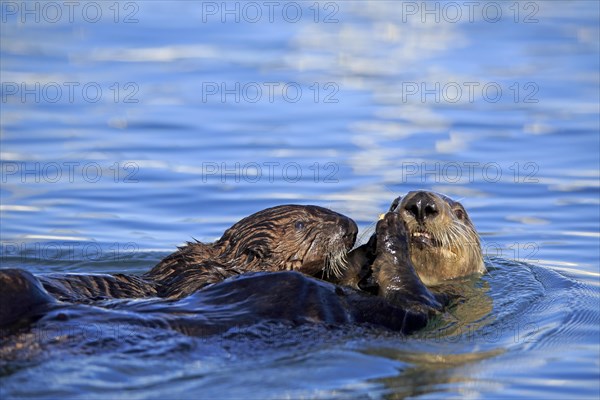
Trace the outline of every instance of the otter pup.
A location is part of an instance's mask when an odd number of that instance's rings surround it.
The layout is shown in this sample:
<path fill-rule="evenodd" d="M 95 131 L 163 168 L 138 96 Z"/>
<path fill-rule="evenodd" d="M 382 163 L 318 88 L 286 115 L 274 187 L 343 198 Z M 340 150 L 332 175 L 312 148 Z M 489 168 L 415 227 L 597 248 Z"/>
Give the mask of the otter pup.
<path fill-rule="evenodd" d="M 205 286 L 245 272 L 293 270 L 306 274 L 328 277 L 340 276 L 345 265 L 345 255 L 354 244 L 358 230 L 354 221 L 343 215 L 319 206 L 282 205 L 263 210 L 242 219 L 226 231 L 220 239 L 211 244 L 196 242 L 187 244 L 165 258 L 151 270 L 141 276 L 118 274 L 113 275 L 99 274 L 88 275 L 78 274 L 51 274 L 38 277 L 47 291 L 61 301 L 80 302 L 114 298 L 162 297 L 181 298 Z"/>
<path fill-rule="evenodd" d="M 226 231 L 220 239 L 213 244 L 189 243 L 164 259 L 148 273 L 144 274 L 144 278 L 156 283 L 159 297 L 183 297 L 209 284 L 215 283 L 235 275 L 247 272 L 294 270 L 308 275 L 329 278 L 341 276 L 346 264 L 346 254 L 354 244 L 358 230 L 355 222 L 346 216 L 318 206 L 285 205 L 266 209 L 241 220 Z"/>
<path fill-rule="evenodd" d="M 459 203 L 444 195 L 426 191 L 411 191 L 406 196 L 396 198 L 391 205 L 389 211 L 398 213 L 400 219 L 406 227 L 408 238 L 408 246 L 405 251 L 409 254 L 413 266 L 421 281 L 429 287 L 440 285 L 451 279 L 485 271 L 479 237 L 464 207 Z M 378 234 L 373 234 L 367 243 L 353 250 L 348 257 L 348 266 L 338 283 L 368 291 L 373 293 L 379 290 L 371 268 L 374 264 L 376 253 Z"/>

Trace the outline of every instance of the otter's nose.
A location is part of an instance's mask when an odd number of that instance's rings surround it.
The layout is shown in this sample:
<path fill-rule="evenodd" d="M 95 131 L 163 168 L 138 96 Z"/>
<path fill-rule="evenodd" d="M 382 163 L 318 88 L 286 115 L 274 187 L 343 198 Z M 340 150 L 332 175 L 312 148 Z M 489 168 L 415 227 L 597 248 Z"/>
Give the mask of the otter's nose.
<path fill-rule="evenodd" d="M 438 213 L 439 211 L 437 206 L 435 200 L 432 195 L 424 191 L 420 191 L 415 194 L 412 198 L 408 200 L 404 206 L 404 209 L 410 213 L 417 221 L 422 222 L 428 219 L 434 218 Z"/>

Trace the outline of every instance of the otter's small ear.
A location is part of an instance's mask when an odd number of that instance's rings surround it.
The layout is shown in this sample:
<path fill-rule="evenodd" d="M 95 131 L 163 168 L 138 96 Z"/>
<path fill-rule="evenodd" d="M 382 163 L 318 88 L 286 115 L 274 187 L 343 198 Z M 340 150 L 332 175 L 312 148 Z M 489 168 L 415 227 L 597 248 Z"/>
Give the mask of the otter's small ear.
<path fill-rule="evenodd" d="M 259 258 L 255 252 L 249 249 L 245 251 L 246 258 L 246 262 L 250 263 L 251 262 L 258 258 Z"/>
<path fill-rule="evenodd" d="M 243 254 L 246 258 L 246 262 L 251 262 L 254 260 L 258 259 L 258 260 L 267 258 L 270 254 L 269 250 L 265 244 L 255 241 L 254 243 L 250 243 L 242 248 L 238 249 L 238 252 L 236 253 L 236 257 L 240 257 Z"/>
<path fill-rule="evenodd" d="M 402 196 L 399 196 L 393 201 L 390 207 L 389 212 L 393 212 L 398 206 L 402 200 Z"/>

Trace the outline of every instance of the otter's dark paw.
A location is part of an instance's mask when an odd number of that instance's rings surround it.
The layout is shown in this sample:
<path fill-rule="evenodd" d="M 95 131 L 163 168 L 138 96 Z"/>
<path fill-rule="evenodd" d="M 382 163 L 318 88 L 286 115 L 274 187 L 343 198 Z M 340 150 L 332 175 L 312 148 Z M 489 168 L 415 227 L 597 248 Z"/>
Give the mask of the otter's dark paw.
<path fill-rule="evenodd" d="M 408 234 L 404 222 L 398 213 L 394 212 L 387 212 L 384 216 L 377 224 L 376 230 L 377 242 L 377 254 L 386 253 L 397 255 L 409 255 L 409 245 Z"/>

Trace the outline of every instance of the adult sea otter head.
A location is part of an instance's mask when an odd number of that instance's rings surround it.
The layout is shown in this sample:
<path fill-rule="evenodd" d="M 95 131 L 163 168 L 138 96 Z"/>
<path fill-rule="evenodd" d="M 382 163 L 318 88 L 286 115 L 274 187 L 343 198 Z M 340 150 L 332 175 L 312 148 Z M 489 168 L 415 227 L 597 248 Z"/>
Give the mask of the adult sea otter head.
<path fill-rule="evenodd" d="M 480 272 L 485 272 L 479 237 L 464 207 L 459 202 L 455 201 L 444 195 L 427 191 L 413 191 L 396 199 L 390 207 L 390 211 L 398 212 L 406 226 L 408 234 L 410 257 L 417 273 L 423 282 L 428 286 L 435 285 L 445 280 Z"/>

